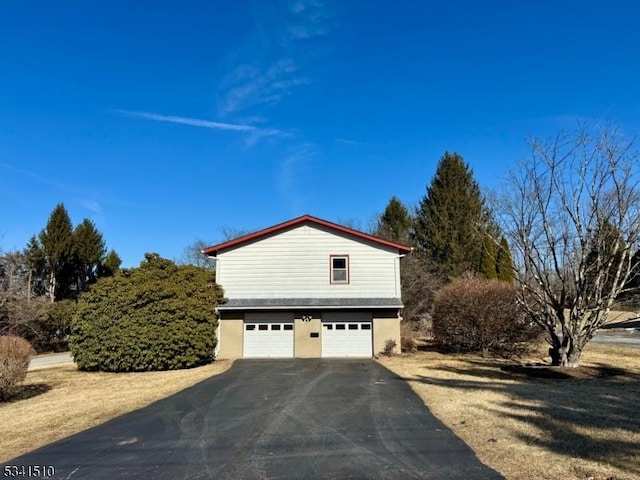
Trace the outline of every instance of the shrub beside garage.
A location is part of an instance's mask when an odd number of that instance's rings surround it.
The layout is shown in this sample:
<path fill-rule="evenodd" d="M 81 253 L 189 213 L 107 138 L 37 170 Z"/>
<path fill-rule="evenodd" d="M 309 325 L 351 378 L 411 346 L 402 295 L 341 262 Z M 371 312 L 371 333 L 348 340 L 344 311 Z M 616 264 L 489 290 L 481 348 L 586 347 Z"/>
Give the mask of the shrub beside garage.
<path fill-rule="evenodd" d="M 72 324 L 69 345 L 79 369 L 107 371 L 111 372 L 165 370 L 194 367 L 211 360 L 216 343 L 215 331 L 217 324 L 214 312 L 217 303 L 223 300 L 223 291 L 215 282 L 212 272 L 196 266 L 176 264 L 155 254 L 146 254 L 145 259 L 138 268 L 123 269 L 111 277 L 102 278 L 80 297 Z"/>

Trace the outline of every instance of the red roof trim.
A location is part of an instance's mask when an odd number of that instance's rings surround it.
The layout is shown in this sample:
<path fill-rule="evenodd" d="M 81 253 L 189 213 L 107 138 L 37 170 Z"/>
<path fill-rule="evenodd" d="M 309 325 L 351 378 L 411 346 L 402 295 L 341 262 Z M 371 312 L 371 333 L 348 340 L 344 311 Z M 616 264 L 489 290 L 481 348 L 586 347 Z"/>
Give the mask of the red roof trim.
<path fill-rule="evenodd" d="M 232 240 L 208 247 L 202 251 L 203 254 L 215 256 L 219 251 L 230 249 L 260 238 L 270 235 L 307 222 L 313 224 L 322 226 L 382 245 L 395 248 L 402 252 L 407 253 L 411 251 L 411 248 L 394 242 L 389 241 L 373 235 L 368 234 L 337 224 L 308 215 L 305 215 L 252 233 Z"/>

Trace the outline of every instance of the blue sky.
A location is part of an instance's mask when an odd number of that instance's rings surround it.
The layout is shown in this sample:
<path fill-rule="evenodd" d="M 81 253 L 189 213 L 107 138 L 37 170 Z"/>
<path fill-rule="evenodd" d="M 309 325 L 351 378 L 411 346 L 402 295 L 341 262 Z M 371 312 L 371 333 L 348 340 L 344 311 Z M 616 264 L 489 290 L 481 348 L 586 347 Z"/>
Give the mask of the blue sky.
<path fill-rule="evenodd" d="M 509 1 L 390 2 L 301 0 L 281 1 L 96 1 L 8 1 L 0 3 L 0 246 L 3 250 L 22 249 L 31 235 L 40 231 L 57 202 L 64 202 L 75 224 L 90 217 L 127 266 L 136 266 L 148 250 L 175 259 L 195 238 L 221 242 L 223 229 L 258 229 L 307 213 L 332 221 L 356 220 L 365 228 L 375 213 L 382 211 L 392 194 L 412 205 L 422 196 L 445 149 L 459 152 L 471 166 L 483 190 L 495 187 L 504 173 L 527 153 L 526 138 L 574 128 L 579 120 L 614 119 L 628 135 L 640 131 L 640 34 L 637 25 L 640 9 L 636 2 L 566 1 L 515 2 Z"/>

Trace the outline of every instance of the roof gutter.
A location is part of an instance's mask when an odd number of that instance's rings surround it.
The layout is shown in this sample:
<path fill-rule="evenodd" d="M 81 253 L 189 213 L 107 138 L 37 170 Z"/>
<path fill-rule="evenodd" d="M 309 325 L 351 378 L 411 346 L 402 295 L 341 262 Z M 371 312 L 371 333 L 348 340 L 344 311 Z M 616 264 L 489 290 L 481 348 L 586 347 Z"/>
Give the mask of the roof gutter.
<path fill-rule="evenodd" d="M 404 308 L 404 304 L 386 305 L 368 305 L 338 306 L 340 305 L 332 306 L 311 306 L 277 305 L 255 306 L 233 306 L 227 307 L 223 304 L 216 306 L 218 311 L 237 311 L 260 310 L 351 310 L 374 309 L 395 309 Z"/>

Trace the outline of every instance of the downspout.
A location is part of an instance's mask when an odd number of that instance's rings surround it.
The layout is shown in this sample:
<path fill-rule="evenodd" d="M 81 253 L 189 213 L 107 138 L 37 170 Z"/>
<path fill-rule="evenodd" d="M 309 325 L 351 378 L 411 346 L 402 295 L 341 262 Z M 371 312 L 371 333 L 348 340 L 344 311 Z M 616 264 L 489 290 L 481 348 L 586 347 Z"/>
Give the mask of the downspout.
<path fill-rule="evenodd" d="M 217 339 L 216 345 L 214 349 L 213 356 L 214 360 L 217 359 L 220 351 L 220 345 L 221 341 L 220 332 L 220 321 L 219 316 L 218 319 L 216 329 L 216 341 Z M 217 306 L 215 309 L 215 315 L 218 316 L 219 312 Z"/>
<path fill-rule="evenodd" d="M 400 259 L 406 256 L 406 254 L 400 254 L 395 257 L 394 268 L 394 274 L 395 290 L 397 298 L 401 299 L 401 291 L 400 268 Z"/>
<path fill-rule="evenodd" d="M 403 305 L 404 305 L 402 298 L 401 287 L 400 264 L 400 259 L 406 256 L 408 254 L 399 254 L 397 257 L 397 261 L 396 265 L 397 265 L 396 283 L 396 287 L 397 299 L 398 297 Z M 401 311 L 404 315 L 404 307 L 397 309 L 397 316 L 402 320 Z M 413 253 L 413 246 L 411 249 L 409 253 Z"/>

